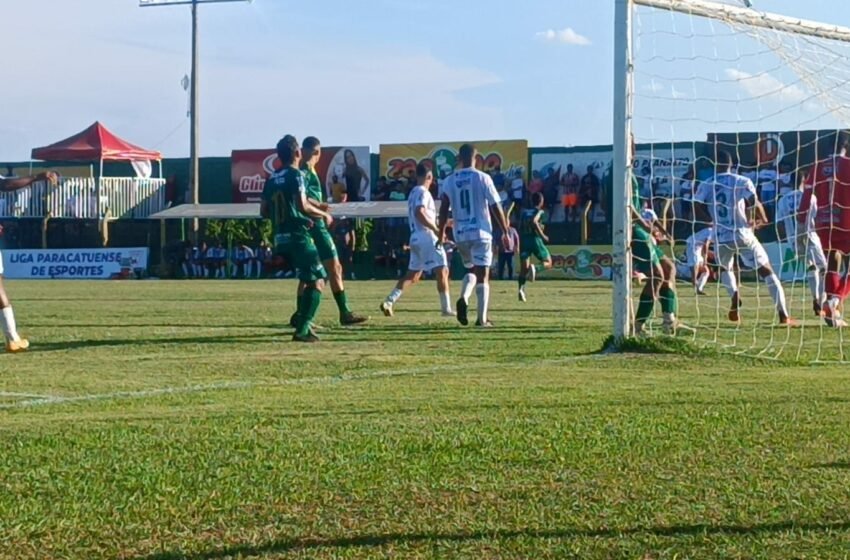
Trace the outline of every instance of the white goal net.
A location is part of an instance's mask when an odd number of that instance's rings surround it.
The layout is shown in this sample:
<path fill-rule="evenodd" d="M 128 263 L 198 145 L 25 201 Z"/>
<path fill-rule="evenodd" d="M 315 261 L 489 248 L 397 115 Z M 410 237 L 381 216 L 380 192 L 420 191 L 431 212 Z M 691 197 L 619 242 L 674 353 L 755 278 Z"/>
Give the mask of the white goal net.
<path fill-rule="evenodd" d="M 842 129 L 850 128 L 850 29 L 759 11 L 759 1 L 734 0 L 619 0 L 620 16 L 629 9 L 630 28 L 631 54 L 626 56 L 617 97 L 624 97 L 625 118 L 615 120 L 615 144 L 625 142 L 630 130 L 642 153 L 629 166 L 639 197 L 622 211 L 630 215 L 632 206 L 648 220 L 658 218 L 658 247 L 677 269 L 678 320 L 694 329 L 685 331 L 695 342 L 742 354 L 810 361 L 845 360 L 843 330 L 835 328 L 840 307 L 835 310 L 835 322 L 816 314 L 815 306 L 824 304 L 822 292 L 827 272 L 808 239 L 806 219 L 798 219 L 808 206 L 803 191 L 823 169 L 815 163 L 836 153 Z M 723 244 L 722 223 L 709 235 L 701 206 L 714 223 L 724 220 L 718 176 L 725 172 L 726 152 L 732 157 L 732 172 L 750 179 L 768 220 L 761 224 L 756 208 L 745 210 L 748 221 L 756 220 L 755 233 L 768 261 L 735 233 L 732 254 Z M 644 280 L 639 273 L 653 266 L 629 249 L 623 256 L 633 264 L 629 280 L 620 277 L 615 297 L 630 301 L 625 321 L 615 300 L 615 328 L 639 326 Z M 658 302 L 643 332 L 660 333 L 663 297 Z M 790 329 L 783 324 L 786 312 L 799 325 Z M 846 269 L 836 263 L 830 270 L 846 279 Z M 635 223 L 630 223 L 625 239 L 632 239 Z M 735 288 L 741 301 L 738 309 L 731 294 Z M 619 36 L 618 51 L 630 44 Z M 615 243 L 625 244 L 615 228 Z M 745 181 L 727 192 L 744 189 Z M 737 206 L 730 202 L 725 208 L 733 212 Z M 731 262 L 733 270 L 724 269 L 723 262 Z M 704 204 L 694 203 L 702 195 Z"/>

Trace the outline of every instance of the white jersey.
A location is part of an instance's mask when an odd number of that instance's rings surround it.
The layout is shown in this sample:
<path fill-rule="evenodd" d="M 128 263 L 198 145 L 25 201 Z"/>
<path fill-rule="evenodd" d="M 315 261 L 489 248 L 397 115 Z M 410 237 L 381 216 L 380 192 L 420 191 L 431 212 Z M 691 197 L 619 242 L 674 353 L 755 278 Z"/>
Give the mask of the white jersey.
<path fill-rule="evenodd" d="M 443 184 L 443 195 L 448 198 L 452 213 L 454 237 L 456 242 L 469 241 L 491 241 L 493 236 L 493 229 L 490 214 L 490 206 L 499 204 L 500 197 L 490 176 L 473 168 L 467 168 L 455 172 L 446 179 Z"/>
<path fill-rule="evenodd" d="M 693 200 L 707 205 L 712 217 L 717 243 L 733 243 L 739 235 L 753 232 L 747 216 L 747 202 L 756 199 L 756 191 L 752 181 L 746 177 L 732 173 L 722 173 L 716 175 L 713 179 L 703 182 L 700 186 Z"/>
<path fill-rule="evenodd" d="M 805 229 L 798 230 L 798 214 L 803 194 L 802 190 L 794 190 L 783 195 L 779 200 L 777 204 L 776 215 L 776 222 L 783 222 L 786 236 L 790 242 L 799 237 L 816 235 L 815 228 L 815 218 L 818 210 L 816 197 L 812 193 L 810 206 L 806 220 Z"/>
<path fill-rule="evenodd" d="M 429 233 L 433 235 L 432 231 L 421 224 L 416 217 L 416 212 L 419 207 L 425 208 L 425 219 L 432 224 L 436 223 L 436 208 L 433 198 L 428 189 L 421 185 L 416 185 L 409 194 L 408 203 L 408 217 L 411 234 L 424 233 Z"/>

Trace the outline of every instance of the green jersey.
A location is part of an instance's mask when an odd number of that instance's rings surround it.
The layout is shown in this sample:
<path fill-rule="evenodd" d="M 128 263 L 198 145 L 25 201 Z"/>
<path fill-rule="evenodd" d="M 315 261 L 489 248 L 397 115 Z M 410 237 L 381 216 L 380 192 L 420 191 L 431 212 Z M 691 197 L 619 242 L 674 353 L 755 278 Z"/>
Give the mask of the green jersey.
<path fill-rule="evenodd" d="M 294 167 L 288 167 L 277 171 L 266 181 L 262 195 L 263 201 L 269 205 L 272 222 L 275 234 L 296 234 L 300 233 L 307 234 L 314 222 L 299 209 L 297 200 L 306 193 L 303 173 Z"/>
<path fill-rule="evenodd" d="M 305 181 L 306 193 L 307 198 L 319 202 L 325 202 L 325 199 L 320 179 L 315 170 L 310 168 L 306 165 L 302 165 L 301 170 L 304 176 Z"/>
<path fill-rule="evenodd" d="M 542 237 L 535 224 L 537 222 L 541 219 L 544 212 L 543 210 L 536 208 L 526 208 L 521 211 L 520 218 L 520 235 L 525 239 L 533 237 L 537 238 Z"/>

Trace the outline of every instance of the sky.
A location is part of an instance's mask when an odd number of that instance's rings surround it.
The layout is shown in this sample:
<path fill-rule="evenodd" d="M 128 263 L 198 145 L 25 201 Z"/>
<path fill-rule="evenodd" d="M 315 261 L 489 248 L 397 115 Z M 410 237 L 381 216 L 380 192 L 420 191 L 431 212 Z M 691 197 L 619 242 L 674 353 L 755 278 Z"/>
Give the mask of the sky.
<path fill-rule="evenodd" d="M 326 145 L 368 145 L 375 151 L 381 143 L 521 138 L 536 147 L 605 144 L 612 138 L 613 60 L 613 0 L 325 0 L 310 3 L 287 0 L 255 0 L 245 3 L 207 5 L 200 8 L 201 155 L 226 157 L 234 149 L 269 148 L 285 133 L 319 136 Z M 0 90 L 0 161 L 26 161 L 32 148 L 62 139 L 98 120 L 127 140 L 177 158 L 188 154 L 188 97 L 180 82 L 190 70 L 190 12 L 188 6 L 138 8 L 138 0 L 9 0 L 2 2 L 5 87 Z M 779 83 L 784 98 L 772 94 L 771 83 L 783 79 L 729 63 L 716 74 L 737 80 L 738 95 L 759 97 L 762 114 L 772 114 L 771 102 L 805 103 L 786 94 L 793 82 Z M 847 0 L 753 0 L 757 8 L 850 26 L 850 12 L 835 10 Z M 646 110 L 656 115 L 668 111 L 664 94 L 679 99 L 676 86 L 648 78 L 637 85 L 646 96 Z M 647 136 L 666 137 L 701 133 L 684 116 L 677 130 L 648 126 Z M 643 47 L 653 56 L 677 49 L 660 33 Z M 687 52 L 675 65 L 694 69 L 684 62 Z"/>

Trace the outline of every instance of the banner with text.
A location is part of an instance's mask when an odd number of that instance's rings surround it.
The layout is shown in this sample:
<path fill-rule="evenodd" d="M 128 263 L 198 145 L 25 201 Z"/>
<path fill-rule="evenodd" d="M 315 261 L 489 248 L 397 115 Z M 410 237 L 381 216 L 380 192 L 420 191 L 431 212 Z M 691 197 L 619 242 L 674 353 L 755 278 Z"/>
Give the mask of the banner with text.
<path fill-rule="evenodd" d="M 327 200 L 332 201 L 336 192 L 336 201 L 341 202 L 340 197 L 344 192 L 347 202 L 367 201 L 371 200 L 370 155 L 369 147 L 322 147 L 322 155 L 316 167 L 317 172 L 323 184 Z M 282 166 L 273 148 L 265 150 L 233 150 L 231 157 L 232 203 L 255 203 L 260 201 L 264 185 L 269 176 Z"/>
<path fill-rule="evenodd" d="M 463 142 L 448 142 L 443 143 L 394 144 L 380 145 L 380 175 L 392 180 L 415 178 L 415 168 L 422 161 L 434 171 L 435 178 L 440 181 L 456 170 L 459 164 L 457 158 L 458 151 Z M 489 141 L 473 142 L 480 154 L 475 166 L 480 170 L 495 175 L 498 169 L 507 179 L 520 178 L 527 181 L 528 151 L 528 143 L 524 140 L 509 140 L 505 141 Z"/>
<path fill-rule="evenodd" d="M 550 270 L 545 270 L 538 265 L 537 278 L 588 280 L 610 280 L 613 261 L 613 253 L 611 245 L 578 246 L 554 245 L 548 247 L 554 264 Z"/>
<path fill-rule="evenodd" d="M 149 250 L 145 248 L 120 248 L 106 249 L 62 249 L 4 250 L 2 254 L 5 277 L 16 279 L 107 279 L 124 277 L 129 272 L 140 269 L 147 270 Z"/>

